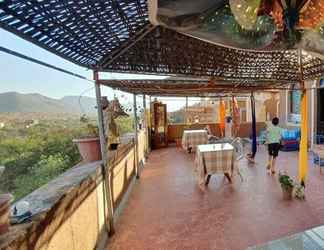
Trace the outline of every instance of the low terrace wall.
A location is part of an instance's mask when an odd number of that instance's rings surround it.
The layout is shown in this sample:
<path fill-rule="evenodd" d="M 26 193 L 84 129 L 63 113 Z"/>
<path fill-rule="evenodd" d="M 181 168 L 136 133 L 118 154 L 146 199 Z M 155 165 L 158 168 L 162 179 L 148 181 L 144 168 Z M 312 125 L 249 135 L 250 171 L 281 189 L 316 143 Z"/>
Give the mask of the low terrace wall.
<path fill-rule="evenodd" d="M 107 220 L 107 212 L 104 208 L 104 185 L 101 167 L 101 161 L 88 164 L 80 164 L 70 169 L 60 176 L 27 196 L 23 200 L 30 202 L 31 210 L 34 215 L 31 222 L 13 226 L 11 226 L 9 233 L 0 236 L 0 249 L 29 249 L 39 249 L 43 250 L 50 249 L 55 249 L 60 250 L 67 249 L 71 250 L 90 249 L 98 248 L 98 243 L 102 242 L 107 235 L 105 224 L 105 220 Z M 122 147 L 117 151 L 110 155 L 109 160 L 112 165 L 109 180 L 112 188 L 113 204 L 115 211 L 119 206 L 124 194 L 128 188 L 135 175 L 135 154 L 134 143 L 130 142 Z M 144 131 L 140 131 L 138 136 L 139 148 L 139 161 L 144 161 L 146 146 L 146 135 Z"/>

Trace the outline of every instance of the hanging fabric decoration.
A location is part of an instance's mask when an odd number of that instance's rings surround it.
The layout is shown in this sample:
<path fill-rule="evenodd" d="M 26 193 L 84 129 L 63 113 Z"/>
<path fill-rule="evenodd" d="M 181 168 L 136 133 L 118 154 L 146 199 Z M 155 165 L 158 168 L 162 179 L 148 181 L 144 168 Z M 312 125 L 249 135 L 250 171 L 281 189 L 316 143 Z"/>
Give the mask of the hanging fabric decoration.
<path fill-rule="evenodd" d="M 226 111 L 225 102 L 221 100 L 219 104 L 219 123 L 221 135 L 223 137 L 225 133 L 225 121 Z"/>
<path fill-rule="evenodd" d="M 273 50 L 302 49 L 315 54 L 317 56 L 323 58 L 324 48 L 324 0 L 209 0 L 148 0 L 149 19 L 153 25 L 161 25 L 196 38 L 227 47 L 231 47 L 251 50 Z"/>
<path fill-rule="evenodd" d="M 233 133 L 235 137 L 236 137 L 239 131 L 240 125 L 240 111 L 237 100 L 235 97 L 232 97 L 233 111 L 233 121 L 234 129 Z"/>
<path fill-rule="evenodd" d="M 251 95 L 251 104 L 252 122 L 252 152 L 251 156 L 252 160 L 254 158 L 257 151 L 257 147 L 256 132 L 256 122 L 255 105 L 255 99 L 253 93 Z"/>
<path fill-rule="evenodd" d="M 301 102 L 301 138 L 300 142 L 299 159 L 299 179 L 301 183 L 301 185 L 305 186 L 305 182 L 307 173 L 308 165 L 308 156 L 307 151 L 308 145 L 308 135 L 307 137 L 308 129 L 308 125 L 307 104 L 307 99 L 306 90 L 303 90 Z"/>
<path fill-rule="evenodd" d="M 238 0 L 229 0 L 229 2 L 230 8 L 233 14 L 235 19 L 243 29 L 250 30 L 256 30 L 256 25 L 258 17 L 259 5 L 260 7 L 261 0 L 244 0 L 246 1 Z"/>

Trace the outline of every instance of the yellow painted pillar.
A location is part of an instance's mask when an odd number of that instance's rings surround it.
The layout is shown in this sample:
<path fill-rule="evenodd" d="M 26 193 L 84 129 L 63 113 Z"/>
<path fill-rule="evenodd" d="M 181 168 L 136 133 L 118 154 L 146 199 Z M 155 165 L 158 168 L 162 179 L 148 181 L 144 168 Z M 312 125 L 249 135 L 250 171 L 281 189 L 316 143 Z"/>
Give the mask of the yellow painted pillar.
<path fill-rule="evenodd" d="M 308 118 L 307 109 L 308 111 L 307 102 L 307 98 L 306 89 L 304 89 L 302 94 L 301 105 L 301 138 L 300 142 L 299 159 L 299 179 L 302 185 L 305 185 L 308 167 Z"/>

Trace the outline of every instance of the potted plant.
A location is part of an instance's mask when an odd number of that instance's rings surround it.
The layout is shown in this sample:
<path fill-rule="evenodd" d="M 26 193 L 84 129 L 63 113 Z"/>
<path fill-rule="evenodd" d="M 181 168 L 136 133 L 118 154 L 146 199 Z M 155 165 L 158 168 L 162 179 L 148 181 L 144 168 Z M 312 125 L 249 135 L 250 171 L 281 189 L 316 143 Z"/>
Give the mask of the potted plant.
<path fill-rule="evenodd" d="M 7 233 L 9 229 L 10 209 L 10 204 L 13 198 L 11 194 L 0 194 L 0 235 Z M 3 172 L 4 172 L 5 168 L 2 166 L 0 166 L 0 177 Z"/>
<path fill-rule="evenodd" d="M 283 195 L 283 199 L 286 200 L 290 200 L 292 199 L 292 195 L 294 187 L 294 182 L 293 180 L 288 174 L 284 173 L 279 173 L 279 181 L 282 189 Z"/>
<path fill-rule="evenodd" d="M 76 143 L 83 160 L 84 163 L 92 162 L 96 161 L 101 160 L 101 156 L 100 141 L 98 134 L 98 127 L 92 124 L 88 118 L 84 115 L 80 118 L 81 123 L 84 124 L 83 129 L 82 127 L 82 132 L 79 138 L 73 139 L 73 142 Z"/>
<path fill-rule="evenodd" d="M 303 185 L 299 184 L 296 184 L 294 190 L 295 188 L 295 197 L 300 200 L 305 200 L 305 189 Z"/>

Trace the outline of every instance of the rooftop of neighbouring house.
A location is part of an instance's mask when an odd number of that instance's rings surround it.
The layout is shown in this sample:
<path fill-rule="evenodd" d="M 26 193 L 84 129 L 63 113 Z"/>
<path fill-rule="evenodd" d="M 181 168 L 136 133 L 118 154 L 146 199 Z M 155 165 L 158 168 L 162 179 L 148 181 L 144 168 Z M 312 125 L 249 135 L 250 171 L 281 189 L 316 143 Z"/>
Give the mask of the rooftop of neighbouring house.
<path fill-rule="evenodd" d="M 138 181 L 135 185 L 127 203 L 116 225 L 116 232 L 108 243 L 108 249 L 223 249 L 240 250 L 301 232 L 324 223 L 324 205 L 323 201 L 324 177 L 309 158 L 309 175 L 306 188 L 306 201 L 295 200 L 287 201 L 282 200 L 282 193 L 277 176 L 272 176 L 266 173 L 267 154 L 264 147 L 260 145 L 256 158 L 256 165 L 251 165 L 244 159 L 240 161 L 240 170 L 243 176 L 243 181 L 236 175 L 232 185 L 221 175 L 213 175 L 208 187 L 204 190 L 198 187 L 195 175 L 194 154 L 189 154 L 180 148 L 170 147 L 152 151 Z M 279 170 L 285 170 L 296 179 L 298 167 L 298 152 L 280 152 L 277 164 Z"/>

